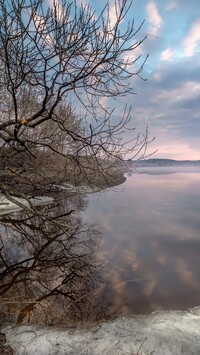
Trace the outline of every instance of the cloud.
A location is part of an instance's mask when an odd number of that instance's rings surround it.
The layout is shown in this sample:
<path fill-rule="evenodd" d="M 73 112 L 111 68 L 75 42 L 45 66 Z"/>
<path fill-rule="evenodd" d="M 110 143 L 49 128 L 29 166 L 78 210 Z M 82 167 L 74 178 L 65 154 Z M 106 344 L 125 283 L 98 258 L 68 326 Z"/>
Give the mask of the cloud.
<path fill-rule="evenodd" d="M 172 58 L 173 54 L 172 50 L 169 48 L 168 48 L 162 52 L 161 55 L 160 59 L 164 61 L 168 61 Z"/>
<path fill-rule="evenodd" d="M 161 78 L 161 73 L 158 71 L 157 71 L 153 73 L 153 79 L 156 81 L 160 81 L 162 77 Z"/>
<path fill-rule="evenodd" d="M 85 0 L 79 0 L 77 1 L 80 7 L 81 5 L 84 6 L 84 7 L 89 5 L 89 1 Z"/>
<path fill-rule="evenodd" d="M 185 82 L 194 82 L 198 84 L 199 84 L 199 80 L 200 64 L 199 60 L 198 55 L 194 56 L 191 63 L 191 58 L 187 57 L 179 58 L 181 59 L 173 61 L 167 62 L 161 62 L 159 66 L 159 63 L 156 68 L 156 71 L 159 71 L 161 75 L 161 79 L 159 82 L 159 84 L 151 81 L 151 86 L 152 86 L 156 85 L 159 90 L 167 89 L 168 90 L 183 86 Z"/>
<path fill-rule="evenodd" d="M 129 101 L 133 104 L 133 111 L 134 125 L 140 132 L 144 132 L 146 126 L 148 125 L 151 137 L 156 137 L 154 143 L 149 146 L 149 152 L 158 149 L 158 153 L 154 157 L 159 157 L 183 159 L 200 159 L 199 123 L 200 121 L 200 89 L 199 78 L 200 66 L 198 54 L 192 58 L 192 64 L 190 57 L 185 57 L 178 60 L 168 61 L 163 61 L 157 64 L 156 68 L 151 73 L 146 83 L 138 81 L 136 86 L 136 90 L 139 94 Z"/>
<path fill-rule="evenodd" d="M 146 7 L 147 15 L 149 20 L 150 26 L 150 34 L 154 35 L 152 36 L 157 36 L 159 32 L 159 31 L 163 24 L 163 20 L 159 13 L 155 2 L 153 0 L 149 2 Z"/>
<path fill-rule="evenodd" d="M 111 31 L 118 20 L 120 15 L 121 10 L 121 6 L 123 6 L 119 3 L 121 2 L 116 1 L 116 2 L 112 0 L 112 1 L 109 2 L 108 14 L 110 26 Z M 122 23 L 124 19 L 123 20 L 122 18 L 120 22 Z"/>
<path fill-rule="evenodd" d="M 166 5 L 165 9 L 168 11 L 173 9 L 177 7 L 178 5 L 176 1 L 174 0 L 173 0 L 169 1 L 170 2 Z"/>
<path fill-rule="evenodd" d="M 152 97 L 151 101 L 154 102 L 158 102 L 162 99 L 163 105 L 166 101 L 166 104 L 170 103 L 170 105 L 171 105 L 175 103 L 179 105 L 182 105 L 185 101 L 186 100 L 193 100 L 200 97 L 200 84 L 199 86 L 196 82 L 188 81 L 190 82 L 186 82 L 180 87 L 174 87 L 176 88 L 169 90 L 163 90 L 153 97 Z"/>
<path fill-rule="evenodd" d="M 109 8 L 109 14 L 110 28 L 112 29 L 114 26 L 117 20 L 117 10 L 115 4 L 113 5 Z"/>
<path fill-rule="evenodd" d="M 185 38 L 184 42 L 185 56 L 193 56 L 197 47 L 198 43 L 200 40 L 200 19 L 198 19 L 192 26 L 187 37 Z"/>

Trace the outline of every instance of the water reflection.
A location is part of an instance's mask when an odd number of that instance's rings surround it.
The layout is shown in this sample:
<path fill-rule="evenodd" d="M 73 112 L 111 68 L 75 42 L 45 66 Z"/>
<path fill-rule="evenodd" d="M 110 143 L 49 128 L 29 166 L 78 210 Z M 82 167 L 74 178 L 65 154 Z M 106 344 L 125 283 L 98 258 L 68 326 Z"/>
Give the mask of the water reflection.
<path fill-rule="evenodd" d="M 200 244 L 200 221 L 199 217 L 200 205 L 200 168 L 199 173 L 155 174 L 138 174 L 130 176 L 118 190 L 111 190 L 97 198 L 89 194 L 89 206 L 81 194 L 63 199 L 63 195 L 57 196 L 60 201 L 51 208 L 45 207 L 31 212 L 23 211 L 0 217 L 0 300 L 1 304 L 0 319 L 15 322 L 19 324 L 33 322 L 38 324 L 59 325 L 69 324 L 72 320 L 92 320 L 101 319 L 116 314 L 144 313 L 159 309 L 186 309 L 200 304 L 200 260 L 199 256 Z M 76 210 L 84 211 L 87 206 L 86 211 L 82 213 L 83 222 Z"/>
<path fill-rule="evenodd" d="M 90 197 L 90 201 L 84 217 L 88 222 L 94 221 L 102 227 L 107 255 L 107 262 L 104 275 L 104 286 L 98 302 L 102 299 L 108 304 L 112 304 L 121 314 L 144 313 L 159 309 L 186 309 L 200 304 L 200 276 L 199 272 L 200 264 L 199 252 L 200 248 L 200 221 L 199 217 L 200 209 L 200 168 L 196 168 L 196 172 L 191 173 L 188 169 L 186 173 L 181 171 L 171 174 L 161 174 L 157 173 L 132 175 L 128 177 L 122 191 L 117 192 L 109 191 L 102 197 L 98 198 Z"/>
<path fill-rule="evenodd" d="M 31 212 L 23 211 L 1 217 L 0 238 L 0 293 L 1 309 L 0 314 L 1 320 L 14 321 L 18 324 L 33 322 L 40 324 L 61 325 L 75 319 L 88 319 L 96 306 L 93 300 L 93 293 L 101 284 L 102 254 L 101 237 L 99 231 L 94 226 L 83 224 L 78 216 L 74 214 L 73 209 L 67 209 L 65 203 L 60 203 L 51 210 L 46 208 Z M 82 208 L 84 204 L 82 200 Z"/>

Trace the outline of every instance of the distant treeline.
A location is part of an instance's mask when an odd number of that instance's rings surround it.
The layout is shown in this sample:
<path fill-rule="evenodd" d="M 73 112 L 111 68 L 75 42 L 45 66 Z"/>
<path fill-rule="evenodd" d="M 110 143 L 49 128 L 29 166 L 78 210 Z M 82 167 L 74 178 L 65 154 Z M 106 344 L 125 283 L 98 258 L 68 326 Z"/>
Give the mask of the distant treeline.
<path fill-rule="evenodd" d="M 165 159 L 159 159 L 153 158 L 155 159 L 146 159 L 134 161 L 135 160 L 128 160 L 127 163 L 128 165 L 141 166 L 200 166 L 200 160 L 183 160 Z"/>

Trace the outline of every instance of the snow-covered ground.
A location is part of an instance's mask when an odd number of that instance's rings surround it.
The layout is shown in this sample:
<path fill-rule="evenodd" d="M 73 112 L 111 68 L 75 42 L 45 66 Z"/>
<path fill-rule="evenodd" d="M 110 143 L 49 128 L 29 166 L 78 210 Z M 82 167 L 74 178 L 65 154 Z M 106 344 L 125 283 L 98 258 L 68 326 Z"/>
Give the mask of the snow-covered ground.
<path fill-rule="evenodd" d="M 5 326 L 1 331 L 5 333 L 7 342 L 13 349 L 15 355 L 52 355 L 56 354 L 61 355 L 71 354 L 84 355 L 99 355 L 103 354 L 116 355 L 128 354 L 137 355 L 177 355 L 181 354 L 190 355 L 195 355 L 200 354 L 200 307 L 196 307 L 186 311 L 162 311 L 154 312 L 149 315 L 139 315 L 127 317 L 119 317 L 114 320 L 101 322 L 91 326 L 85 325 L 70 329 L 57 329 L 50 327 L 40 328 L 32 325 L 26 326 Z"/>
<path fill-rule="evenodd" d="M 21 205 L 25 206 L 23 207 L 28 207 L 30 206 L 28 201 L 24 199 L 14 197 L 16 198 L 14 198 L 16 202 L 16 203 L 12 202 L 5 197 L 4 195 L 0 195 L 0 215 L 2 215 L 13 212 L 18 211 L 22 209 Z M 37 196 L 39 197 L 31 198 L 30 199 L 30 203 L 36 206 L 52 203 L 55 200 L 51 197 L 43 196 Z M 18 205 L 17 202 L 20 204 L 20 205 Z"/>

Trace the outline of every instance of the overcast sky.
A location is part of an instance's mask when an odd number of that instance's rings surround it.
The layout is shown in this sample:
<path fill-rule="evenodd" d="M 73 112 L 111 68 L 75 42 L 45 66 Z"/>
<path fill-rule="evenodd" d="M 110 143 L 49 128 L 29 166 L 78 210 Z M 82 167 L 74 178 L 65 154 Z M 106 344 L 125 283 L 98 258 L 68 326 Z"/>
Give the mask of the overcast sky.
<path fill-rule="evenodd" d="M 140 34 L 148 34 L 148 37 L 139 50 L 145 55 L 149 52 L 149 58 L 145 66 L 143 73 L 143 77 L 148 78 L 147 82 L 137 80 L 132 83 L 138 95 L 131 98 L 126 98 L 133 107 L 133 116 L 135 127 L 139 130 L 144 131 L 147 124 L 148 124 L 151 136 L 156 136 L 156 140 L 151 146 L 150 151 L 155 148 L 159 150 L 153 157 L 162 158 L 189 159 L 200 159 L 200 0 L 134 0 L 130 15 L 135 18 L 136 24 L 145 19 L 145 23 Z M 94 0 L 85 0 L 84 3 L 89 2 L 93 8 L 102 7 L 105 1 L 98 2 Z"/>

